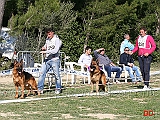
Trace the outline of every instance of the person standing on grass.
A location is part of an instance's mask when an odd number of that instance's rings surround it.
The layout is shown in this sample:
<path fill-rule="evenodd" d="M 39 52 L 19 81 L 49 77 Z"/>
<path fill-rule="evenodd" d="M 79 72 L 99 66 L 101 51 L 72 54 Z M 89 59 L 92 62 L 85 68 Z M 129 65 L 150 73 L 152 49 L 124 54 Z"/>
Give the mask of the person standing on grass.
<path fill-rule="evenodd" d="M 129 34 L 125 34 L 124 36 L 124 40 L 121 44 L 120 49 L 120 54 L 124 53 L 125 46 L 126 47 L 127 47 L 131 50 L 135 49 L 134 48 L 134 46 L 130 41 L 129 42 L 130 38 Z"/>
<path fill-rule="evenodd" d="M 46 31 L 47 37 L 45 45 L 43 46 L 41 50 L 43 50 L 39 53 L 45 54 L 45 59 L 40 72 L 40 76 L 38 80 L 38 93 L 39 95 L 43 93 L 44 83 L 46 75 L 46 74 L 49 70 L 51 67 L 53 71 L 55 76 L 55 81 L 56 87 L 55 94 L 60 94 L 61 92 L 61 79 L 59 71 L 60 65 L 59 51 L 62 44 L 62 42 L 56 34 L 54 34 L 54 31 L 50 28 L 46 29 Z"/>
<path fill-rule="evenodd" d="M 136 44 L 134 49 L 132 50 L 131 54 L 136 53 L 134 52 L 138 51 L 138 59 L 140 68 L 144 82 L 144 88 L 142 89 L 147 89 L 151 88 L 149 87 L 150 71 L 150 66 L 152 59 L 152 58 L 151 54 L 155 51 L 156 47 L 156 44 L 152 36 L 151 35 L 147 35 L 147 29 L 145 27 L 141 27 L 143 28 L 140 28 L 140 34 L 136 40 Z"/>

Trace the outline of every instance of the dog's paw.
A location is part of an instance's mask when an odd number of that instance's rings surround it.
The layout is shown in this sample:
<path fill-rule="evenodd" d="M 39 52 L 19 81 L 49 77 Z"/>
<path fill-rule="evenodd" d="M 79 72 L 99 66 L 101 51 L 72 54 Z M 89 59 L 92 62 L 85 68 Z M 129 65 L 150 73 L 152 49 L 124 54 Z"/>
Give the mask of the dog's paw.
<path fill-rule="evenodd" d="M 15 96 L 15 99 L 19 98 L 17 97 L 19 96 Z"/>
<path fill-rule="evenodd" d="M 95 91 L 90 91 L 92 93 Z"/>
<path fill-rule="evenodd" d="M 24 99 L 24 96 L 21 96 L 20 99 Z"/>
<path fill-rule="evenodd" d="M 39 92 L 41 91 L 38 91 L 38 95 L 39 97 L 41 93 Z"/>
<path fill-rule="evenodd" d="M 34 95 L 32 96 L 36 96 L 37 93 L 35 92 L 31 93 Z"/>
<path fill-rule="evenodd" d="M 15 94 L 15 98 L 17 99 L 18 98 L 18 94 Z"/>

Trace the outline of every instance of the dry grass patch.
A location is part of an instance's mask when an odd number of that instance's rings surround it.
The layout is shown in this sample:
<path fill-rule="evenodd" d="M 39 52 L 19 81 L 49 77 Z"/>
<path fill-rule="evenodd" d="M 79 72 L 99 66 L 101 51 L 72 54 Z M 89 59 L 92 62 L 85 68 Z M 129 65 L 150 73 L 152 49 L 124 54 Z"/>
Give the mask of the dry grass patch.
<path fill-rule="evenodd" d="M 66 119 L 71 119 L 76 118 L 74 117 L 69 114 L 62 114 L 62 117 Z"/>
<path fill-rule="evenodd" d="M 98 113 L 96 114 L 90 113 L 84 116 L 87 116 L 92 117 L 100 119 L 110 119 L 112 120 L 117 119 L 115 118 L 121 115 L 108 114 L 104 114 Z"/>
<path fill-rule="evenodd" d="M 14 114 L 14 112 L 8 112 L 6 113 L 0 113 L 0 116 L 4 117 L 13 116 L 22 116 L 18 114 Z"/>

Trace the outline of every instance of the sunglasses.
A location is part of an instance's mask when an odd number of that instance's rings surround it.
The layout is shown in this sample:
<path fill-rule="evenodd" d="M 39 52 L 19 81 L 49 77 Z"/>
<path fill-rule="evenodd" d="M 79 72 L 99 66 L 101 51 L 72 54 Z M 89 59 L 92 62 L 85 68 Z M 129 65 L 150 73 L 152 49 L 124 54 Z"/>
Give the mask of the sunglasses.
<path fill-rule="evenodd" d="M 126 50 L 124 51 L 128 51 L 130 50 Z"/>

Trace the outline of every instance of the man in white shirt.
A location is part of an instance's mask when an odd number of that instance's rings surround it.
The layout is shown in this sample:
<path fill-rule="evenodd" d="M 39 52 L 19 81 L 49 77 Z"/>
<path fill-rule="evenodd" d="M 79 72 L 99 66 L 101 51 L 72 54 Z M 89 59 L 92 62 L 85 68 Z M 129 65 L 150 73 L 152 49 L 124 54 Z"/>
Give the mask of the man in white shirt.
<path fill-rule="evenodd" d="M 86 72 L 88 70 L 91 63 L 92 58 L 91 51 L 91 47 L 87 46 L 85 49 L 85 53 L 83 53 L 80 57 L 78 61 L 78 63 L 83 65 Z"/>
<path fill-rule="evenodd" d="M 55 76 L 55 83 L 56 87 L 55 94 L 60 94 L 62 92 L 61 89 L 62 85 L 61 87 L 61 79 L 59 71 L 60 66 L 60 62 L 59 53 L 62 43 L 62 42 L 59 38 L 51 28 L 47 28 L 46 31 L 47 37 L 45 45 L 43 46 L 41 50 L 43 50 L 39 53 L 45 54 L 44 64 L 43 62 L 40 74 L 38 81 L 38 93 L 39 95 L 43 93 L 44 84 L 46 75 L 50 68 L 52 68 L 53 71 Z"/>

